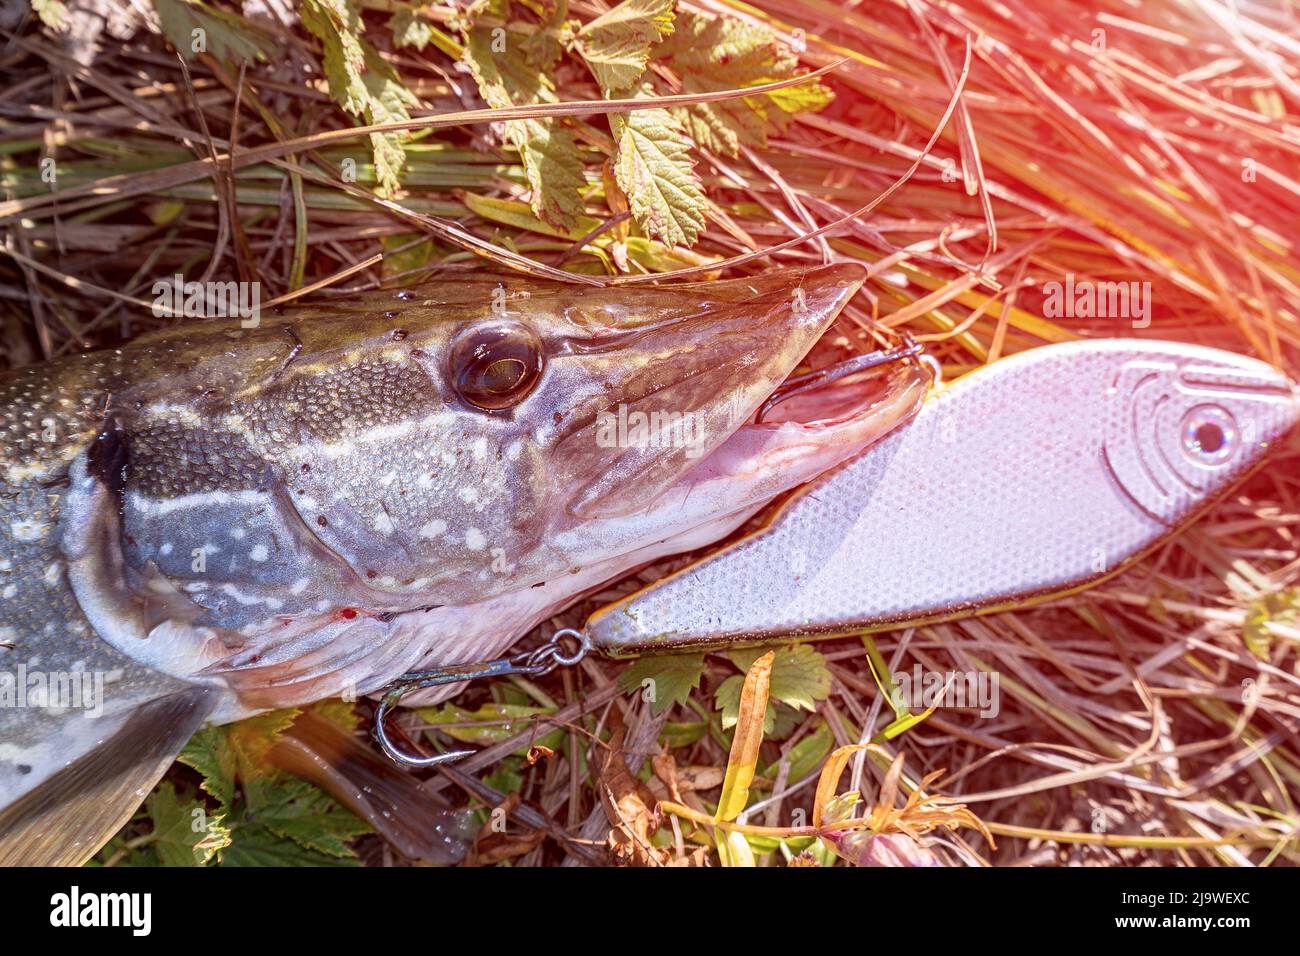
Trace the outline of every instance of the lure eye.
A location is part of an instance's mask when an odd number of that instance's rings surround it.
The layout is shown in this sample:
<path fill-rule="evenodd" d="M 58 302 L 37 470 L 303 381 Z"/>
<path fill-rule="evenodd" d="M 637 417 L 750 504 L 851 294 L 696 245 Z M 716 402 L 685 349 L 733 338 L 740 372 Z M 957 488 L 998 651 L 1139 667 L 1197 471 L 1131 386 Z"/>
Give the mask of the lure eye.
<path fill-rule="evenodd" d="M 467 403 L 484 410 L 497 411 L 512 407 L 523 401 L 535 387 L 543 367 L 543 352 L 541 342 L 533 330 L 521 324 L 502 323 L 472 329 L 461 335 L 452 346 L 450 362 L 450 379 L 457 393 Z"/>
<path fill-rule="evenodd" d="M 1180 431 L 1183 450 L 1189 459 L 1199 464 L 1213 466 L 1221 465 L 1228 461 L 1236 451 L 1240 438 L 1240 433 L 1234 418 L 1225 410 L 1219 407 L 1206 405 L 1193 408 L 1184 416 Z"/>

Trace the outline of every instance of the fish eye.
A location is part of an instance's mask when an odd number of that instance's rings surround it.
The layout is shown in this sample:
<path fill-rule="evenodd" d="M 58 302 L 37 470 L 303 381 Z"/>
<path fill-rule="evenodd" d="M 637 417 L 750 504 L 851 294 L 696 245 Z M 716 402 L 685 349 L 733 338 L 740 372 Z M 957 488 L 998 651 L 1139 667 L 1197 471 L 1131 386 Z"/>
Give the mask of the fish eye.
<path fill-rule="evenodd" d="M 495 323 L 470 329 L 458 336 L 452 346 L 450 358 L 450 379 L 458 395 L 469 404 L 488 411 L 500 411 L 517 405 L 529 395 L 539 379 L 543 365 L 543 352 L 540 340 L 532 329 L 520 323 Z"/>
<path fill-rule="evenodd" d="M 1204 405 L 1192 409 L 1184 416 L 1180 430 L 1182 447 L 1187 457 L 1195 463 L 1212 466 L 1220 465 L 1228 461 L 1236 450 L 1239 440 L 1239 429 L 1231 414 L 1218 406 Z"/>

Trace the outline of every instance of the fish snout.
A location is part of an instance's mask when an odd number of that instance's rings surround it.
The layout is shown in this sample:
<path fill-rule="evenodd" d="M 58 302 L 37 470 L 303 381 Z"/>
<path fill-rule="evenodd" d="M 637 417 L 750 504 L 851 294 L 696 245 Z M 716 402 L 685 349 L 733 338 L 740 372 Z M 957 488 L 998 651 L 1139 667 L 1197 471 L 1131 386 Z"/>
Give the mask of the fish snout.
<path fill-rule="evenodd" d="M 860 265 L 846 264 L 799 270 L 780 270 L 755 277 L 690 287 L 690 293 L 703 303 L 691 312 L 641 324 L 606 345 L 575 350 L 551 363 L 555 383 L 569 392 L 562 406 L 568 408 L 556 446 L 555 466 L 561 478 L 556 485 L 570 491 L 569 513 L 598 518 L 633 511 L 655 498 L 727 440 L 796 367 L 860 287 L 866 274 Z"/>

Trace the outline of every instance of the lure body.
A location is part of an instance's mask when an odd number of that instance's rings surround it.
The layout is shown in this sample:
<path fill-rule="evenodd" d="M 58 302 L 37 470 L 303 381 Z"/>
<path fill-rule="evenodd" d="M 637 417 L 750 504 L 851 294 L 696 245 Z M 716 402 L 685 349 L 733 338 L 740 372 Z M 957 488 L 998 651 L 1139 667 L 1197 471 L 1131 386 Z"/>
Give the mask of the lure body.
<path fill-rule="evenodd" d="M 797 492 L 761 530 L 596 613 L 585 629 L 595 650 L 614 656 L 829 636 L 989 611 L 1059 595 L 1114 574 L 1217 499 L 1285 437 L 1300 416 L 1294 385 L 1269 365 L 1219 350 L 1158 341 L 1104 340 L 1053 345 L 1018 354 L 965 376 L 932 396 L 915 419 L 851 461 Z"/>

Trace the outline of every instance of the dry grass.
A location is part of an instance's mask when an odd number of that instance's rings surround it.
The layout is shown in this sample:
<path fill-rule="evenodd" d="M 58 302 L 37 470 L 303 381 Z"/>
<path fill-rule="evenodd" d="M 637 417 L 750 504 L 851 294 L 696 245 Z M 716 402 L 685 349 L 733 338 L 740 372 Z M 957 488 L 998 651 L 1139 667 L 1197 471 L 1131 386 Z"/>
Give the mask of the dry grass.
<path fill-rule="evenodd" d="M 696 7 L 765 19 L 792 40 L 803 37 L 810 69 L 834 64 L 835 104 L 736 160 L 707 156 L 699 168 L 715 210 L 700 245 L 659 255 L 656 272 L 717 272 L 720 258 L 743 270 L 843 255 L 869 263 L 872 278 L 838 328 L 851 348 L 869 349 L 877 322 L 924 338 L 952 376 L 1012 352 L 1081 336 L 1136 335 L 1196 341 L 1259 356 L 1296 374 L 1300 292 L 1300 17 L 1291 3 L 1135 2 L 992 3 L 903 0 L 866 5 L 825 0 L 698 1 Z M 309 56 L 302 31 L 281 31 L 285 60 L 234 78 L 208 59 L 188 79 L 157 37 L 109 46 L 90 68 L 76 65 L 30 24 L 1 46 L 0 152 L 5 158 L 5 251 L 0 267 L 4 359 L 20 365 L 137 334 L 160 322 L 133 305 L 159 275 L 235 278 L 255 270 L 278 297 L 320 287 L 332 294 L 424 278 L 486 258 L 545 275 L 573 269 L 579 282 L 644 281 L 606 272 L 598 237 L 562 236 L 483 219 L 481 198 L 524 195 L 519 163 L 485 141 L 473 85 L 434 49 L 393 57 L 439 131 L 413 150 L 407 191 L 391 203 L 325 176 L 357 141 L 323 93 L 301 81 Z M 1293 445 L 1211 515 L 1127 574 L 1085 595 L 1038 609 L 878 636 L 875 648 L 891 668 L 996 669 L 1002 676 L 1002 711 L 994 720 L 945 711 L 881 744 L 888 755 L 906 754 L 903 790 L 943 767 L 934 789 L 969 806 L 998 838 L 996 849 L 971 829 L 944 837 L 934 848 L 947 862 L 1238 865 L 1296 862 L 1300 810 L 1300 627 L 1281 604 L 1300 595 L 1300 451 Z M 614 686 L 618 665 L 590 660 L 538 683 L 471 687 L 457 703 L 472 710 L 493 694 L 555 708 L 568 740 L 556 755 L 523 769 L 509 753 L 541 731 L 533 726 L 429 783 L 444 791 L 454 778 L 492 803 L 503 757 L 519 785 L 518 827 L 535 830 L 548 818 L 572 839 L 520 842 L 516 864 L 559 863 L 609 832 L 590 736 L 617 724 L 631 768 L 658 751 L 662 723 Z M 818 710 L 840 746 L 872 739 L 890 718 L 857 641 L 819 645 L 832 664 L 833 694 Z M 1152 282 L 1153 322 L 1138 331 L 1126 320 L 1044 320 L 1042 284 L 1067 275 Z M 691 706 L 674 708 L 667 724 L 713 723 L 697 742 L 671 749 L 677 769 L 723 767 L 727 753 L 710 692 L 735 669 L 719 658 Z M 769 791 L 748 822 L 780 827 L 810 801 L 815 772 L 800 781 L 756 780 Z M 40 187 L 36 159 L 54 156 L 64 177 L 57 195 Z M 872 795 L 891 766 L 884 758 L 858 765 Z M 597 198 L 589 209 L 611 239 L 621 219 Z M 764 749 L 769 762 L 811 732 L 809 723 Z M 717 799 L 717 783 L 686 794 L 700 808 Z M 589 106 L 559 111 L 597 122 Z M 575 81 L 566 98 L 596 98 Z M 592 601 L 563 616 L 580 623 Z"/>

